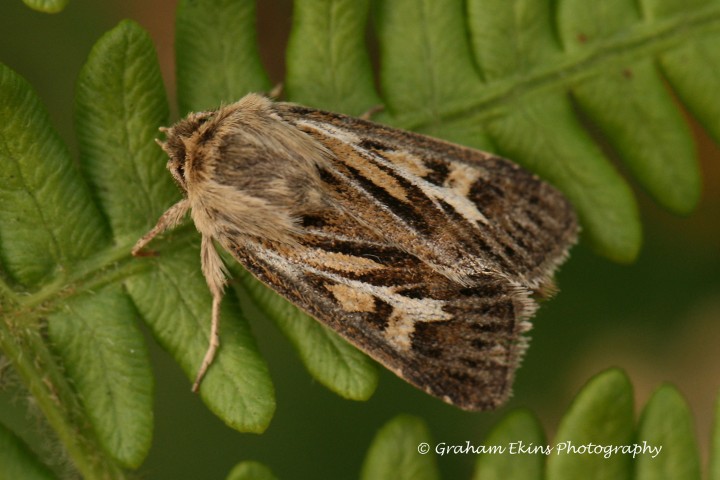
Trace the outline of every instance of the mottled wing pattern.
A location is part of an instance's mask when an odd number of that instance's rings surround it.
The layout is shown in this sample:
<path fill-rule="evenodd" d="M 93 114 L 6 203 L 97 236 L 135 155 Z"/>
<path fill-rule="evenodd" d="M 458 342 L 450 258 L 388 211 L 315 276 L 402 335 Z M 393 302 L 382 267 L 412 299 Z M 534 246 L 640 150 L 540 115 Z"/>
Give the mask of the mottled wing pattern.
<path fill-rule="evenodd" d="M 537 308 L 530 295 L 552 292 L 551 275 L 574 241 L 577 229 L 573 212 L 562 195 L 546 183 L 508 161 L 492 155 L 350 117 L 279 102 L 273 107 L 280 118 L 317 141 L 328 153 L 329 162 L 319 165 L 319 193 L 327 206 L 303 215 L 295 243 L 276 241 L 235 231 L 219 232 L 216 238 L 255 276 L 409 382 L 464 409 L 477 410 L 493 408 L 503 403 L 509 394 L 514 372 L 526 344 L 522 334 L 529 326 L 526 321 Z"/>
<path fill-rule="evenodd" d="M 300 245 L 288 246 L 250 241 L 241 245 L 231 243 L 233 236 L 220 237 L 224 247 L 255 276 L 292 302 L 324 323 L 398 375 L 429 393 L 464 409 L 481 410 L 494 408 L 503 403 L 509 395 L 514 372 L 525 345 L 521 333 L 529 327 L 525 321 L 533 313 L 535 306 L 525 290 L 492 273 L 473 275 L 471 285 L 461 285 L 436 272 L 424 262 L 399 248 L 389 245 L 370 229 L 360 227 L 345 215 L 329 212 L 321 216 L 304 218 L 306 233 Z"/>
<path fill-rule="evenodd" d="M 194 385 L 196 389 L 213 360 L 220 341 L 217 334 L 224 279 L 221 261 L 211 242 L 215 239 L 255 276 L 408 381 L 449 402 L 470 410 L 494 408 L 507 398 L 516 366 L 525 346 L 522 334 L 536 306 L 531 296 L 552 292 L 551 275 L 576 237 L 576 218 L 563 196 L 552 187 L 508 161 L 492 155 L 350 117 L 284 103 L 275 103 L 252 93 L 235 103 L 212 112 L 193 114 L 166 131 L 167 141 L 161 144 L 169 155 L 168 167 L 187 197 L 168 210 L 153 229 L 136 243 L 132 253 L 137 254 L 159 233 L 176 225 L 189 208 L 202 238 L 202 268 L 213 297 L 211 340 Z"/>
<path fill-rule="evenodd" d="M 565 258 L 567 250 L 576 241 L 577 229 L 576 218 L 567 200 L 550 185 L 505 159 L 410 132 L 398 130 L 343 115 L 320 111 L 296 105 L 279 103 L 275 105 L 282 118 L 314 137 L 335 154 L 336 160 L 333 171 L 324 176 L 339 203 L 366 225 L 378 225 L 386 241 L 400 245 L 450 278 L 464 284 L 474 275 L 492 271 L 542 294 L 553 292 L 551 273 Z"/>

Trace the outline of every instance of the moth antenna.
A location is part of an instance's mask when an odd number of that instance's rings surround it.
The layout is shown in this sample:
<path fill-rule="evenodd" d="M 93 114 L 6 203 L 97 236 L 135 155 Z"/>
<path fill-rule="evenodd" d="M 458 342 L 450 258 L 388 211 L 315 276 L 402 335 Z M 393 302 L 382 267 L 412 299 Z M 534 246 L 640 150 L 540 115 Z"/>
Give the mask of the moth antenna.
<path fill-rule="evenodd" d="M 385 105 L 381 104 L 379 104 L 371 107 L 361 115 L 360 116 L 359 118 L 363 120 L 368 120 L 368 121 L 372 120 L 372 119 L 375 114 L 385 110 Z"/>

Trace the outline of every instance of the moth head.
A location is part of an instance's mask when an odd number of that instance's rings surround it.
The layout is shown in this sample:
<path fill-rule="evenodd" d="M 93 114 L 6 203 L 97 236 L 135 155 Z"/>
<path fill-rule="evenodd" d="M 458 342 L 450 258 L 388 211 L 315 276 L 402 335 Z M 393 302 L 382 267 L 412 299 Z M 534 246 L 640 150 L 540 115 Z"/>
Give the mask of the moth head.
<path fill-rule="evenodd" d="M 192 157 L 188 154 L 192 147 L 192 143 L 196 134 L 206 122 L 212 119 L 215 114 L 214 110 L 206 112 L 193 113 L 170 128 L 162 127 L 158 130 L 165 135 L 165 140 L 156 139 L 157 143 L 168 155 L 167 167 L 178 185 L 179 185 L 185 193 L 188 189 L 188 182 L 187 175 L 191 168 L 190 162 Z"/>
<path fill-rule="evenodd" d="M 214 236 L 221 223 L 235 230 L 260 237 L 288 243 L 292 234 L 300 231 L 300 219 L 305 215 L 327 207 L 321 189 L 320 170 L 328 167 L 332 153 L 320 143 L 280 116 L 271 100 L 256 94 L 249 94 L 236 102 L 223 106 L 214 111 L 191 114 L 170 128 L 164 130 L 166 141 L 158 142 L 169 156 L 167 167 L 190 201 L 196 227 L 210 236 Z"/>

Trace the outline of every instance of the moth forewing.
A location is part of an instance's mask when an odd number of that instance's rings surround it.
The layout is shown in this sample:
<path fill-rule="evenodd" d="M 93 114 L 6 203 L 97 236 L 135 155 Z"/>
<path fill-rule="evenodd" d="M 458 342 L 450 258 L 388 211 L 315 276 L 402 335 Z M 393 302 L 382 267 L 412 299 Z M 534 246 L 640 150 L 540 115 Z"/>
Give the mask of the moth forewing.
<path fill-rule="evenodd" d="M 192 114 L 168 130 L 163 147 L 169 155 L 168 167 L 187 197 L 165 213 L 158 223 L 132 250 L 135 255 L 159 232 L 176 224 L 188 207 L 202 238 L 202 269 L 213 296 L 211 343 L 193 388 L 197 388 L 218 347 L 219 306 L 225 281 L 223 266 L 213 244 L 214 239 L 257 278 L 409 382 L 447 402 L 468 410 L 494 409 L 508 398 L 515 369 L 526 346 L 524 333 L 537 306 L 532 297 L 552 292 L 552 275 L 577 237 L 576 219 L 568 202 L 557 190 L 511 162 L 492 155 L 355 118 L 286 103 L 276 103 L 252 93 L 237 102 L 214 111 Z"/>

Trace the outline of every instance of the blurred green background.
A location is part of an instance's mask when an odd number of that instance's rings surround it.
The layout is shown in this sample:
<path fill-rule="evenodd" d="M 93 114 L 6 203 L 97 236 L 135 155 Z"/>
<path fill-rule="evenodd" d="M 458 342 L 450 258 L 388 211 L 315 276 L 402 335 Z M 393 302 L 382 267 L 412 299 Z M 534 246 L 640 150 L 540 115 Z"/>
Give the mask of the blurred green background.
<path fill-rule="evenodd" d="M 173 360 L 150 340 L 156 377 L 156 426 L 152 451 L 138 475 L 150 479 L 222 479 L 237 461 L 252 459 L 265 463 L 281 478 L 357 478 L 367 448 L 376 430 L 397 413 L 413 413 L 426 419 L 436 442 L 478 444 L 504 412 L 522 405 L 537 413 L 551 438 L 558 421 L 576 392 L 591 375 L 614 365 L 626 369 L 635 387 L 638 409 L 662 382 L 674 383 L 687 399 L 694 414 L 699 444 L 706 460 L 714 400 L 720 384 L 720 172 L 720 149 L 693 123 L 704 179 L 704 195 L 697 211 L 685 220 L 662 211 L 638 190 L 646 241 L 637 263 L 625 266 L 612 264 L 579 245 L 558 277 L 562 293 L 542 307 L 534 322 L 531 346 L 516 379 L 514 399 L 497 413 L 477 414 L 465 413 L 436 401 L 384 371 L 377 392 L 368 403 L 342 400 L 311 380 L 290 346 L 269 321 L 262 318 L 251 319 L 254 331 L 276 382 L 278 409 L 270 427 L 264 435 L 241 434 L 228 428 L 206 410 Z M 174 97 L 173 46 L 174 0 L 71 0 L 67 10 L 57 15 L 40 14 L 25 7 L 20 0 L 5 0 L 0 10 L 0 61 L 19 72 L 36 88 L 60 134 L 74 150 L 72 111 L 75 79 L 94 41 L 123 18 L 133 18 L 146 28 L 155 41 L 171 101 Z M 291 2 L 287 0 L 259 1 L 258 35 L 264 61 L 274 83 L 283 78 L 284 47 L 290 26 Z M 22 392 L 4 391 L 0 396 L 0 420 L 20 432 L 35 449 L 49 449 L 40 421 L 28 413 Z M 474 456 L 451 456 L 438 458 L 443 478 L 469 478 Z"/>

